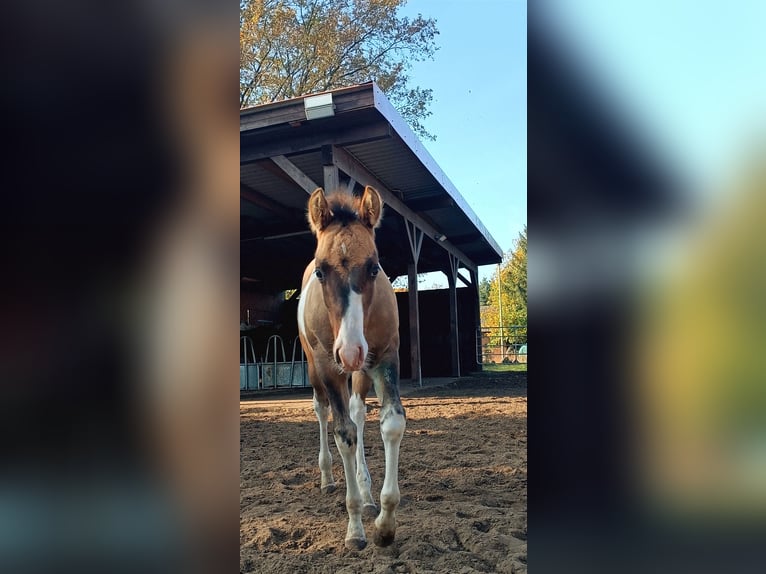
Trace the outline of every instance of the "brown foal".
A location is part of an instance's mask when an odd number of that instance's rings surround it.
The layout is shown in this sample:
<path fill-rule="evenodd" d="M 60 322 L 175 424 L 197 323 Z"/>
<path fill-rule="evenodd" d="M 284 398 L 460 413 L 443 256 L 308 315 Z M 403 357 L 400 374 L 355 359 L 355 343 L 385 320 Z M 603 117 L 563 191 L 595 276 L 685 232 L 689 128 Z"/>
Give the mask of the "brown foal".
<path fill-rule="evenodd" d="M 383 204 L 377 191 L 368 185 L 360 199 L 341 192 L 327 197 L 321 188 L 313 191 L 308 203 L 308 220 L 317 240 L 315 256 L 304 272 L 298 312 L 299 335 L 308 361 L 309 378 L 314 391 L 313 403 L 320 428 L 319 462 L 322 492 L 332 492 L 335 488 L 332 472 L 332 458 L 328 447 L 327 430 L 329 414 L 332 410 L 335 443 L 342 458 L 346 485 L 346 505 L 349 517 L 345 546 L 350 549 L 363 549 L 367 543 L 362 520 L 362 512 L 376 513 L 374 543 L 382 547 L 393 543 L 396 527 L 396 510 L 399 504 L 398 469 L 399 449 L 406 423 L 405 412 L 399 397 L 399 344 L 397 303 L 390 281 L 380 269 L 375 241 L 375 230 L 381 222 Z M 379 515 L 371 492 L 371 480 L 364 455 L 363 432 L 366 412 L 365 399 L 372 385 L 381 403 L 380 427 L 385 449 L 385 476 L 380 496 Z M 352 382 L 349 394 L 349 376 Z"/>

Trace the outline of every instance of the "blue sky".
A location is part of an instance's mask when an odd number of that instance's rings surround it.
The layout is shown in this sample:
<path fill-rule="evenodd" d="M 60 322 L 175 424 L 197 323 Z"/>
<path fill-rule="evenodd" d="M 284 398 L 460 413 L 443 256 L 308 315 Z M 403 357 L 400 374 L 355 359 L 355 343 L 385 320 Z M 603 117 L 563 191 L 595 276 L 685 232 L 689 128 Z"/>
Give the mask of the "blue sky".
<path fill-rule="evenodd" d="M 634 130 L 646 140 L 702 201 L 708 199 L 730 179 L 756 138 L 763 138 L 766 115 L 766 2 L 759 0 L 748 1 L 650 0 L 635 1 L 577 0 L 548 0 L 546 13 L 556 32 L 591 69 L 603 92 L 619 104 Z"/>
<path fill-rule="evenodd" d="M 414 63 L 411 75 L 412 84 L 433 89 L 434 101 L 430 109 L 434 113 L 423 124 L 438 140 L 422 142 L 442 169 L 469 203 L 503 250 L 509 250 L 526 222 L 526 138 L 526 2 L 518 0 L 471 2 L 440 0 L 410 0 L 401 13 L 410 17 L 419 13 L 437 20 L 439 50 L 432 61 Z M 494 265 L 480 268 L 480 276 L 489 276 L 494 270 Z"/>
<path fill-rule="evenodd" d="M 658 153 L 670 171 L 687 184 L 693 195 L 704 207 L 727 195 L 720 192 L 733 177 L 755 145 L 764 143 L 766 128 L 766 1 L 702 2 L 695 0 L 548 0 L 544 2 L 554 35 L 583 63 L 605 97 L 616 104 L 628 128 Z M 401 12 L 406 15 L 422 14 L 437 19 L 439 49 L 432 61 L 413 64 L 412 83 L 434 89 L 433 115 L 424 124 L 439 139 L 423 143 L 505 251 L 511 247 L 526 221 L 526 130 L 526 2 L 521 0 L 410 0 Z M 482 277 L 492 274 L 492 266 L 479 270 Z"/>

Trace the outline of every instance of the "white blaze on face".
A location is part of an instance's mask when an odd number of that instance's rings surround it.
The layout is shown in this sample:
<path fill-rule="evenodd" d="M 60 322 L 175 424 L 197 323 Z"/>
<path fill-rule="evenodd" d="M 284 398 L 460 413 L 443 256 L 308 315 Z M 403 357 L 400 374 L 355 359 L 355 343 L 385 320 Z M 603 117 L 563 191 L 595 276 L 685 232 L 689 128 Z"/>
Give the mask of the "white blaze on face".
<path fill-rule="evenodd" d="M 297 315 L 299 331 L 304 338 L 306 337 L 305 318 L 305 311 L 309 290 L 315 279 L 315 274 L 312 272 L 306 284 L 303 288 L 300 296 Z"/>
<path fill-rule="evenodd" d="M 334 345 L 334 350 L 340 355 L 342 363 L 356 371 L 362 367 L 368 351 L 368 345 L 363 334 L 364 323 L 362 295 L 350 289 L 348 305 L 342 318 L 338 336 Z"/>

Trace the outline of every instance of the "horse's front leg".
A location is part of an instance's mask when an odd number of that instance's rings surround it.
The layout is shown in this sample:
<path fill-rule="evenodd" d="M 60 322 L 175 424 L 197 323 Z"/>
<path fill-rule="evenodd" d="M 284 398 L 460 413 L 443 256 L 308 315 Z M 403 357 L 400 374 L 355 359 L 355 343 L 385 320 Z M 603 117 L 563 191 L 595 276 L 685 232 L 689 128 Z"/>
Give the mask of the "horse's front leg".
<path fill-rule="evenodd" d="M 367 542 L 362 521 L 362 499 L 356 477 L 357 429 L 349 414 L 349 395 L 347 382 L 344 378 L 340 384 L 328 383 L 327 387 L 333 412 L 333 421 L 335 442 L 342 459 L 346 484 L 346 505 L 349 519 L 345 541 L 346 548 L 353 550 L 361 550 L 366 546 Z"/>
<path fill-rule="evenodd" d="M 315 390 L 314 392 L 313 401 L 313 407 L 319 423 L 319 431 L 320 447 L 318 460 L 321 476 L 321 492 L 326 494 L 334 492 L 336 488 L 332 472 L 332 456 L 329 449 L 328 440 L 328 423 L 330 412 L 330 406 L 327 397 L 323 395 L 323 401 L 320 401 Z"/>
<path fill-rule="evenodd" d="M 376 517 L 378 510 L 371 493 L 371 479 L 364 454 L 364 428 L 366 416 L 366 409 L 365 400 L 372 383 L 371 379 L 361 371 L 353 372 L 352 381 L 352 393 L 350 399 L 350 415 L 357 428 L 356 467 L 356 478 L 362 497 L 364 513 Z"/>
<path fill-rule="evenodd" d="M 394 541 L 396 529 L 396 511 L 400 502 L 400 493 L 398 485 L 398 468 L 400 444 L 405 431 L 406 423 L 405 411 L 400 400 L 398 384 L 398 361 L 393 360 L 389 363 L 380 365 L 373 377 L 377 396 L 381 402 L 380 421 L 381 433 L 385 450 L 385 477 L 380 496 L 380 513 L 375 521 L 375 529 L 374 541 L 377 546 L 388 546 Z"/>

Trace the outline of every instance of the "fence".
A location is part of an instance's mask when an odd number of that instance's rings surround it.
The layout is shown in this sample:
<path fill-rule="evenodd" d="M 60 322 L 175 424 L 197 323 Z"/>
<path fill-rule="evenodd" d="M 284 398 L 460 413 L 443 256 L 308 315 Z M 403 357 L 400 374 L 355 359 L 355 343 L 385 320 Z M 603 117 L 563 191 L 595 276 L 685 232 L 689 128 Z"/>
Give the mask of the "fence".
<path fill-rule="evenodd" d="M 477 332 L 477 360 L 478 364 L 509 363 L 527 363 L 527 327 L 518 325 L 502 327 L 481 327 Z"/>
<path fill-rule="evenodd" d="M 288 361 L 283 340 L 279 335 L 272 335 L 268 340 L 264 357 L 256 357 L 253 343 L 250 337 L 246 336 L 241 337 L 242 350 L 240 354 L 240 391 L 274 390 L 279 389 L 304 388 L 308 386 L 307 363 L 298 338 L 294 338 L 291 357 Z"/>

